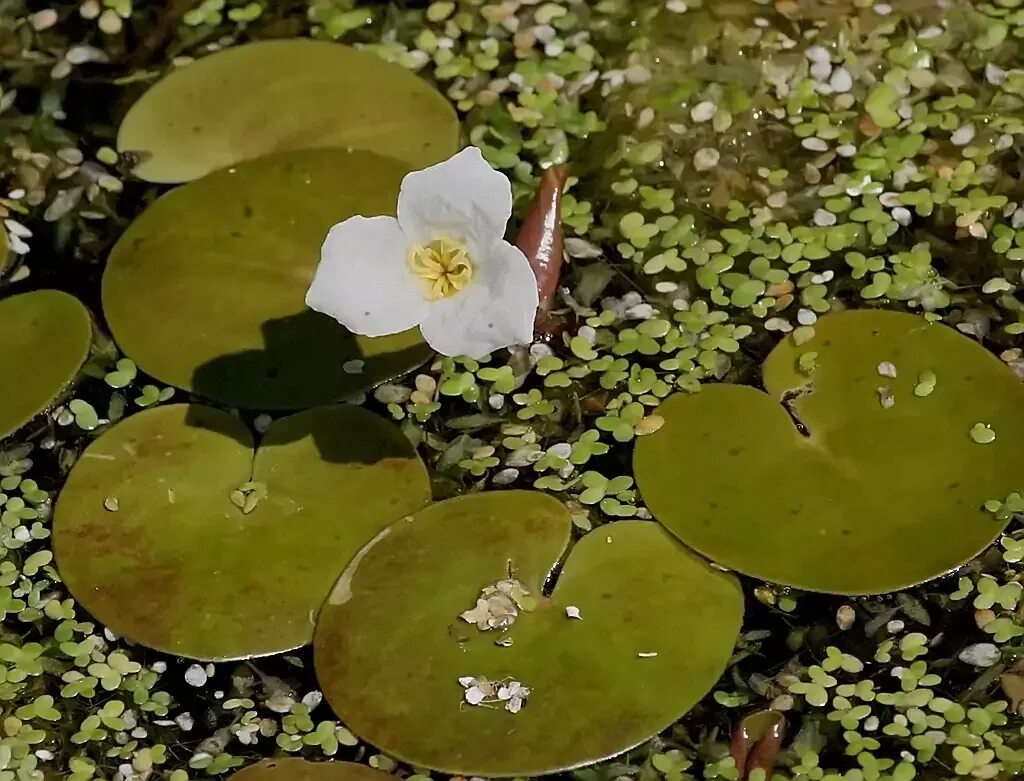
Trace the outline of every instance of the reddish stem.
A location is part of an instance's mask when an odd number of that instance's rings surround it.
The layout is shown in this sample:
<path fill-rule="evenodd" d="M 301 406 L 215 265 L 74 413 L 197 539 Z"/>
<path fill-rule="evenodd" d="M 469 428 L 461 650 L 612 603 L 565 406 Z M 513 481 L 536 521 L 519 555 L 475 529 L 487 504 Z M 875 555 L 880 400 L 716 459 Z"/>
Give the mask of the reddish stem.
<path fill-rule="evenodd" d="M 730 745 L 730 753 L 735 761 L 740 781 L 745 781 L 754 770 L 760 769 L 765 772 L 766 777 L 770 777 L 787 731 L 787 723 L 784 715 L 776 711 L 766 710 L 748 715 L 734 729 Z"/>
<path fill-rule="evenodd" d="M 569 165 L 558 165 L 547 169 L 543 174 L 536 193 L 520 229 L 516 243 L 526 256 L 536 276 L 540 305 L 534 328 L 539 335 L 551 334 L 557 325 L 548 311 L 557 291 L 564 257 L 564 239 L 561 216 L 561 203 L 563 191 L 569 175 Z"/>

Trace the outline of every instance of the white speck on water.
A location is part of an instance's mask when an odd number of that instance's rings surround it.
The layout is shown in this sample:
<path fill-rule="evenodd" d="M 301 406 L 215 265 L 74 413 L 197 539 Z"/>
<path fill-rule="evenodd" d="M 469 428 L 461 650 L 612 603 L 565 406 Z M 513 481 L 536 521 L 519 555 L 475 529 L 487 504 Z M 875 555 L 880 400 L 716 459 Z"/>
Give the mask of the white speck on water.
<path fill-rule="evenodd" d="M 638 655 L 639 658 L 653 658 L 658 656 L 657 652 L 639 652 Z"/>
<path fill-rule="evenodd" d="M 1001 653 L 998 647 L 990 643 L 977 643 L 968 646 L 961 651 L 958 657 L 962 662 L 978 667 L 990 667 L 998 662 L 1001 658 Z"/>
<path fill-rule="evenodd" d="M 570 457 L 572 450 L 572 446 L 566 442 L 558 443 L 548 448 L 547 452 L 548 454 L 559 458 L 566 459 Z"/>
<path fill-rule="evenodd" d="M 809 326 L 813 325 L 817 320 L 817 315 L 813 310 L 802 308 L 798 311 L 797 318 L 800 325 Z"/>
<path fill-rule="evenodd" d="M 779 317 L 773 317 L 765 321 L 765 329 L 771 331 L 778 331 L 784 333 L 790 333 L 793 329 L 793 325 L 783 318 Z"/>
<path fill-rule="evenodd" d="M 951 134 L 950 141 L 956 146 L 964 146 L 968 144 L 974 139 L 976 131 L 975 127 L 972 123 L 968 123 L 961 126 Z"/>
<path fill-rule="evenodd" d="M 808 48 L 805 52 L 806 58 L 812 62 L 830 62 L 830 55 L 827 49 L 820 45 L 815 45 Z"/>
<path fill-rule="evenodd" d="M 694 154 L 693 162 L 696 170 L 701 171 L 709 170 L 715 167 L 719 162 L 720 158 L 720 154 L 717 149 L 707 147 L 699 150 Z"/>
<path fill-rule="evenodd" d="M 301 701 L 308 709 L 312 711 L 321 704 L 323 700 L 323 696 L 322 692 L 315 690 L 309 692 L 303 697 Z"/>
<path fill-rule="evenodd" d="M 810 74 L 815 80 L 819 82 L 819 87 L 825 87 L 827 92 L 832 92 L 831 87 L 823 82 L 830 77 L 832 70 L 831 63 L 827 60 L 817 61 L 812 63 L 809 69 Z"/>
<path fill-rule="evenodd" d="M 200 664 L 193 664 L 186 669 L 184 676 L 185 681 L 190 685 L 196 687 L 202 687 L 208 682 L 208 676 L 206 670 Z"/>
<path fill-rule="evenodd" d="M 897 376 L 897 370 L 895 365 L 891 362 L 887 361 L 883 361 L 878 364 L 877 369 L 877 373 L 881 376 L 895 379 Z"/>
<path fill-rule="evenodd" d="M 909 226 L 912 221 L 912 213 L 906 208 L 902 206 L 894 207 L 891 213 L 893 218 L 899 224 L 904 227 Z"/>
<path fill-rule="evenodd" d="M 579 608 L 575 606 L 570 605 L 565 608 L 566 615 L 569 619 L 573 619 L 582 620 Z"/>
<path fill-rule="evenodd" d="M 829 81 L 829 85 L 834 92 L 841 93 L 849 92 L 852 88 L 853 84 L 853 78 L 849 71 L 844 67 L 836 67 L 832 73 Z"/>
<path fill-rule="evenodd" d="M 495 474 L 492 480 L 493 484 L 498 485 L 507 485 L 512 483 L 518 478 L 520 473 L 518 469 L 511 467 L 502 470 Z"/>
<path fill-rule="evenodd" d="M 717 111 L 717 107 L 715 103 L 711 101 L 703 101 L 694 106 L 691 112 L 691 117 L 694 122 L 702 123 L 711 120 Z"/>
<path fill-rule="evenodd" d="M 822 227 L 826 227 L 835 225 L 837 221 L 836 215 L 831 212 L 821 208 L 818 208 L 814 213 L 813 219 L 816 226 Z"/>
<path fill-rule="evenodd" d="M 997 65 L 993 63 L 988 63 L 985 67 L 985 79 L 991 84 L 998 86 L 1005 82 L 1007 75 L 1007 71 L 1001 68 Z"/>

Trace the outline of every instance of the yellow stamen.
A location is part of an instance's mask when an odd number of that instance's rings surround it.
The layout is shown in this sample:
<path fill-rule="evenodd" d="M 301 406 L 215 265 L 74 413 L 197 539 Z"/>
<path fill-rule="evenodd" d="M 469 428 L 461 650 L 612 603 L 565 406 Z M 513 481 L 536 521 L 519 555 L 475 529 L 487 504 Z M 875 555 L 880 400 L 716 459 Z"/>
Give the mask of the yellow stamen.
<path fill-rule="evenodd" d="M 433 300 L 449 297 L 461 290 L 471 281 L 473 274 L 473 266 L 466 249 L 461 243 L 447 238 L 439 238 L 425 245 L 414 246 L 410 252 L 409 259 L 411 270 L 426 282 L 426 296 Z"/>

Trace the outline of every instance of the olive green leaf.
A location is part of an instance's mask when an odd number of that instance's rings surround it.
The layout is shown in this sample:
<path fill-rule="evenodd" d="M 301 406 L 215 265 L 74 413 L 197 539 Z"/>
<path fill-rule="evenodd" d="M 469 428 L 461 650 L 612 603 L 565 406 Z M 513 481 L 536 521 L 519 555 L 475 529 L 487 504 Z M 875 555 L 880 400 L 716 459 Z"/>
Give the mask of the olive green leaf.
<path fill-rule="evenodd" d="M 765 392 L 739 385 L 713 385 L 697 395 L 676 395 L 657 410 L 666 421 L 662 429 L 638 442 L 634 465 L 639 491 L 656 518 L 686 543 L 726 567 L 773 582 L 809 590 L 853 594 L 889 592 L 916 584 L 953 570 L 989 545 L 1005 526 L 1007 519 L 993 521 L 983 506 L 991 496 L 1005 496 L 1024 482 L 1024 463 L 1014 452 L 1024 433 L 1024 386 L 995 356 L 954 330 L 905 313 L 861 310 L 829 315 L 818 320 L 811 346 L 817 354 L 815 371 L 807 376 L 799 368 L 800 349 L 787 337 L 774 349 L 763 366 Z M 980 421 L 1000 435 L 985 445 L 972 440 L 972 427 Z M 931 393 L 922 397 L 913 391 L 927 371 L 939 379 Z M 878 375 L 879 365 L 892 364 L 896 377 Z M 880 403 L 879 386 L 887 388 L 890 404 Z"/>
<path fill-rule="evenodd" d="M 118 151 L 135 155 L 141 160 L 132 172 L 147 181 L 172 183 L 193 180 L 210 172 L 275 152 L 316 148 L 368 150 L 403 160 L 412 168 L 423 168 L 457 152 L 460 132 L 456 115 L 449 102 L 424 80 L 372 54 L 334 43 L 294 39 L 262 42 L 233 47 L 176 70 L 145 93 L 126 115 L 118 131 Z"/>
<path fill-rule="evenodd" d="M 355 336 L 330 318 L 305 308 L 304 297 L 318 262 L 320 245 L 332 225 L 357 213 L 368 215 L 393 213 L 404 165 L 363 151 L 313 150 L 271 156 L 211 175 L 176 189 L 159 199 L 130 226 L 113 249 L 102 282 L 103 309 L 119 347 L 143 371 L 164 382 L 234 406 L 268 409 L 292 409 L 331 403 L 411 370 L 430 354 L 415 330 L 380 338 Z M 362 361 L 358 374 L 347 370 L 355 360 Z"/>
<path fill-rule="evenodd" d="M 9 435 L 47 409 L 72 383 L 88 357 L 93 334 L 91 319 L 88 311 L 76 298 L 57 290 L 39 290 L 10 297 L 0 302 L 0 342 L 3 346 L 5 369 L 0 377 L 0 438 Z"/>
<path fill-rule="evenodd" d="M 275 758 L 261 761 L 243 769 L 230 776 L 230 781 L 388 781 L 392 776 L 362 764 L 338 761 L 322 762 L 312 762 L 298 758 Z"/>
<path fill-rule="evenodd" d="M 129 417 L 101 436 L 82 454 L 56 504 L 53 533 L 57 567 L 76 600 L 116 633 L 158 650 L 193 658 L 215 660 L 266 654 L 298 647 L 310 641 L 315 613 L 340 571 L 364 543 L 392 521 L 423 506 L 431 497 L 425 469 L 400 431 L 382 418 L 348 404 L 314 409 L 277 420 L 271 425 L 254 456 L 251 434 L 237 418 L 213 408 L 181 404 L 150 408 Z"/>
<path fill-rule="evenodd" d="M 607 758 L 646 741 L 688 711 L 712 686 L 727 664 L 742 620 L 742 594 L 735 578 L 710 568 L 652 522 L 622 521 L 605 525 L 585 536 L 569 553 L 552 589 L 548 582 L 569 541 L 573 522 L 561 503 L 537 492 L 505 491 L 468 495 L 436 504 L 393 525 L 360 552 L 344 572 L 320 614 L 314 641 L 317 676 L 329 701 L 349 729 L 384 752 L 418 766 L 466 776 L 526 776 L 559 771 Z M 522 600 L 523 590 L 536 598 L 535 603 Z"/>

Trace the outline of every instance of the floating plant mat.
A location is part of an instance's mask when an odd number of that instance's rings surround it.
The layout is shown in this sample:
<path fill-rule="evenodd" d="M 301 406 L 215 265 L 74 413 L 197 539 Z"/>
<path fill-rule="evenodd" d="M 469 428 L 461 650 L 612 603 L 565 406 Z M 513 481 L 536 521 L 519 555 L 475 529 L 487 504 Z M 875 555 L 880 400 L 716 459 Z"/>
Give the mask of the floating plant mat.
<path fill-rule="evenodd" d="M 431 498 L 426 470 L 401 432 L 383 419 L 359 408 L 343 405 L 306 411 L 274 422 L 253 457 L 251 437 L 245 425 L 226 412 L 198 405 L 173 405 L 140 412 L 115 426 L 90 446 L 75 465 L 55 506 L 54 548 L 59 571 L 75 598 L 112 631 L 152 648 L 192 658 L 215 660 L 273 653 L 298 647 L 310 641 L 316 611 L 344 566 L 364 543 L 392 521 L 423 506 Z"/>
<path fill-rule="evenodd" d="M 455 112 L 448 101 L 421 78 L 373 54 L 334 43 L 295 39 L 260 42 L 231 48 L 174 71 L 148 91 L 129 111 L 120 126 L 117 140 L 119 152 L 137 154 L 141 161 L 132 172 L 147 181 L 172 183 L 192 180 L 212 171 L 278 151 L 315 148 L 364 149 L 398 158 L 417 169 L 442 160 L 457 150 L 460 132 Z"/>
<path fill-rule="evenodd" d="M 89 355 L 93 334 L 91 318 L 85 307 L 73 296 L 54 290 L 40 290 L 14 296 L 0 301 L 0 341 L 4 346 L 6 369 L 0 377 L 0 437 L 9 435 L 41 413 L 73 382 Z"/>
<path fill-rule="evenodd" d="M 751 387 L 724 384 L 707 387 L 697 394 L 673 396 L 658 409 L 666 425 L 638 442 L 633 466 L 640 491 L 655 517 L 687 544 L 723 566 L 773 582 L 811 590 L 850 594 L 882 593 L 916 584 L 950 571 L 986 548 L 1006 525 L 981 508 L 986 500 L 1003 498 L 1024 486 L 1024 462 L 1018 453 L 1024 437 L 1024 387 L 1008 368 L 976 343 L 945 326 L 912 315 L 881 311 L 854 311 L 825 316 L 814 325 L 814 338 L 800 347 L 788 336 L 772 352 L 762 367 L 767 394 Z"/>
<path fill-rule="evenodd" d="M 264 409 L 291 409 L 333 402 L 409 371 L 430 355 L 417 330 L 380 338 L 355 336 L 327 316 L 308 310 L 303 300 L 319 259 L 319 248 L 331 225 L 356 214 L 392 214 L 405 167 L 397 161 L 364 152 L 311 150 L 271 156 L 222 171 L 176 189 L 159 199 L 130 226 L 113 249 L 103 279 L 103 308 L 117 344 L 140 368 L 159 379 L 230 405 Z"/>
<path fill-rule="evenodd" d="M 470 495 L 438 503 L 391 526 L 355 557 L 321 612 L 314 641 L 317 676 L 331 705 L 354 732 L 383 751 L 418 766 L 466 776 L 524 776 L 565 770 L 614 755 L 649 739 L 689 710 L 712 686 L 726 666 L 739 631 L 743 609 L 742 593 L 734 577 L 711 569 L 653 522 L 627 521 L 605 525 L 583 538 L 572 550 L 549 599 L 540 590 L 570 540 L 571 519 L 560 502 L 538 492 L 510 491 Z M 520 609 L 509 627 L 499 626 L 509 619 L 500 594 L 510 592 Z M 488 595 L 499 604 L 490 618 L 482 614 L 478 599 Z"/>
<path fill-rule="evenodd" d="M 264 760 L 252 765 L 232 775 L 229 781 L 388 781 L 394 777 L 364 765 L 349 762 L 331 761 L 313 762 L 297 758 L 279 758 Z"/>

